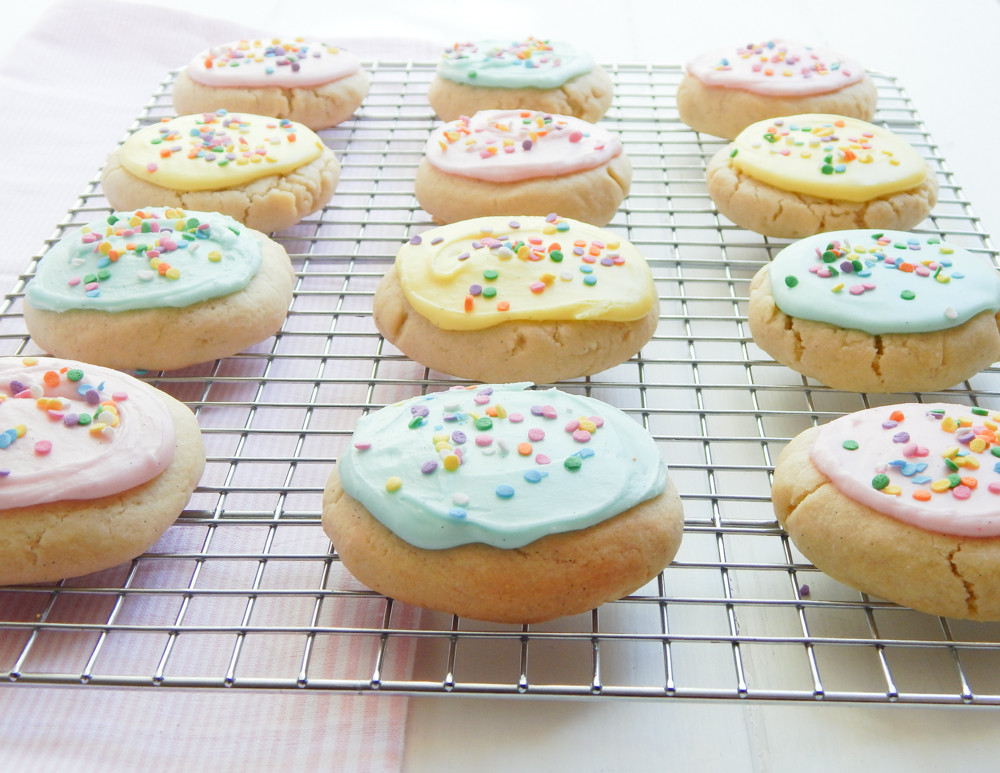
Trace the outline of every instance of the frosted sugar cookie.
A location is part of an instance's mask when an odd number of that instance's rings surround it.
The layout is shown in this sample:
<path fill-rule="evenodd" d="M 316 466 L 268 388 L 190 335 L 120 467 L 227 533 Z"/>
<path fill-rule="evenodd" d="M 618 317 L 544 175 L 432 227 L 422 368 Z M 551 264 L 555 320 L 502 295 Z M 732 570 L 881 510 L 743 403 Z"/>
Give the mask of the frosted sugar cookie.
<path fill-rule="evenodd" d="M 802 432 L 782 451 L 775 470 L 772 494 L 775 513 L 796 546 L 819 569 L 851 587 L 931 614 L 979 620 L 1000 620 L 1000 463 L 996 460 L 999 413 L 976 407 L 939 403 L 881 406 L 852 414 Z"/>
<path fill-rule="evenodd" d="M 132 134 L 109 156 L 101 176 L 104 193 L 114 210 L 131 210 L 152 206 L 177 207 L 199 211 L 217 211 L 262 232 L 281 231 L 323 207 L 333 195 L 341 169 L 333 152 L 311 130 L 293 121 L 243 113 L 234 115 L 221 110 L 211 113 L 181 116 L 148 126 Z"/>
<path fill-rule="evenodd" d="M 481 216 L 506 214 L 545 215 L 557 209 L 563 216 L 602 226 L 611 221 L 629 190 L 632 173 L 631 164 L 618 137 L 599 126 L 572 117 L 527 110 L 487 110 L 449 122 L 435 129 L 428 141 L 415 181 L 415 194 L 419 204 L 439 222 L 449 223 Z"/>
<path fill-rule="evenodd" d="M 555 390 L 527 391 L 525 383 L 453 389 L 413 398 L 361 417 L 350 448 L 341 457 L 325 488 L 322 523 L 345 567 L 367 586 L 404 602 L 478 619 L 525 624 L 582 612 L 640 589 L 670 563 L 682 539 L 682 505 L 653 439 L 631 417 L 600 401 Z"/>
<path fill-rule="evenodd" d="M 409 357 L 430 368 L 476 381 L 528 380 L 543 383 L 593 374 L 629 359 L 650 339 L 658 323 L 659 303 L 649 266 L 632 244 L 610 232 L 579 222 L 552 215 L 545 217 L 486 217 L 443 226 L 414 237 L 400 248 L 395 261 L 375 290 L 374 321 L 381 334 Z"/>
<path fill-rule="evenodd" d="M 689 61 L 677 91 L 677 106 L 681 120 L 696 130 L 731 140 L 750 124 L 778 116 L 812 113 L 834 114 L 871 121 L 875 114 L 877 91 L 873 81 L 858 62 L 827 49 L 779 39 L 758 43 L 727 47 L 702 54 Z"/>
<path fill-rule="evenodd" d="M 47 358 L 0 357 L 0 585 L 46 582 L 103 570 L 128 560 L 148 549 L 181 513 L 200 478 L 205 460 L 200 431 L 191 410 L 171 397 L 127 375 L 93 365 Z"/>
<path fill-rule="evenodd" d="M 733 142 L 718 151 L 709 162 L 706 173 L 707 189 L 719 212 L 739 226 L 772 237 L 799 238 L 827 231 L 856 228 L 907 230 L 922 222 L 936 202 L 938 186 L 936 177 L 915 149 L 890 131 L 856 119 L 836 115 L 806 114 L 764 120 L 745 128 Z"/>
<path fill-rule="evenodd" d="M 591 122 L 599 120 L 607 111 L 612 101 L 613 85 L 609 76 L 588 54 L 567 44 L 529 37 L 520 41 L 486 40 L 456 43 L 444 51 L 428 91 L 430 105 L 442 120 L 449 121 L 487 109 L 530 109 L 577 117 Z"/>
<path fill-rule="evenodd" d="M 265 40 L 239 40 L 215 46 L 195 55 L 178 74 L 173 85 L 174 110 L 181 115 L 215 111 L 221 108 L 231 112 L 258 114 L 290 119 L 315 130 L 334 126 L 351 117 L 369 91 L 370 78 L 355 55 L 334 45 L 304 38 L 276 38 Z"/>
<path fill-rule="evenodd" d="M 145 210 L 115 213 L 60 241 L 44 255 L 25 291 L 24 316 L 26 325 L 36 344 L 50 353 L 115 368 L 169 370 L 232 355 L 269 337 L 280 329 L 292 298 L 294 272 L 284 248 L 264 235 L 217 213 L 190 212 L 176 208 L 149 208 Z"/>
<path fill-rule="evenodd" d="M 777 361 L 834 388 L 863 392 L 935 391 L 953 386 L 1000 359 L 998 316 L 1000 309 L 1000 274 L 986 259 L 943 242 L 937 236 L 893 231 L 847 230 L 816 235 L 789 245 L 758 272 L 750 284 L 749 325 L 755 342 Z"/>

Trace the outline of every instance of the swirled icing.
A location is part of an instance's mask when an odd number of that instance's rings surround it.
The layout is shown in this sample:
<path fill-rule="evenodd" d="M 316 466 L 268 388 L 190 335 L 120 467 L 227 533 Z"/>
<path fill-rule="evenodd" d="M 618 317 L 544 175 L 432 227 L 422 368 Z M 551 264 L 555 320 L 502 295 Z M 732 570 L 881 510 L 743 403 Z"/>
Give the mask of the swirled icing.
<path fill-rule="evenodd" d="M 590 55 L 564 43 L 555 43 L 529 37 L 520 41 L 486 40 L 456 43 L 444 51 L 437 68 L 437 74 L 445 79 L 468 85 L 503 88 L 557 88 L 573 78 L 590 72 L 595 65 Z"/>
<path fill-rule="evenodd" d="M 338 460 L 338 473 L 345 491 L 364 505 L 384 525 L 416 548 L 441 549 L 477 542 L 503 548 L 518 548 L 549 534 L 588 528 L 664 491 L 667 469 L 651 437 L 634 421 L 620 411 L 596 400 L 555 390 L 529 391 L 526 383 L 458 388 L 409 399 L 362 417 L 353 436 L 353 446 Z"/>
<path fill-rule="evenodd" d="M 26 298 L 35 308 L 59 312 L 77 308 L 113 312 L 162 307 L 183 307 L 244 289 L 259 270 L 262 258 L 260 241 L 247 233 L 247 229 L 230 217 L 216 213 L 189 212 L 174 208 L 150 208 L 143 210 L 116 213 L 82 228 L 78 234 L 64 238 L 44 255 L 26 289 Z"/>
<path fill-rule="evenodd" d="M 647 315 L 657 298 L 649 266 L 632 244 L 590 224 L 550 215 L 546 217 L 484 217 L 443 226 L 414 237 L 397 253 L 395 266 L 405 297 L 418 312 L 441 328 L 456 330 L 482 329 L 513 320 L 583 320 L 634 321 Z"/>
<path fill-rule="evenodd" d="M 505 183 L 542 177 L 565 175 L 599 167 L 622 152 L 622 143 L 616 136 L 600 127 L 577 118 L 528 110 L 486 110 L 444 124 L 433 131 L 425 149 L 425 157 L 433 166 L 446 173 L 488 181 Z"/>
<path fill-rule="evenodd" d="M 181 116 L 142 128 L 127 138 L 121 149 L 120 162 L 125 169 L 142 180 L 167 188 L 186 191 L 223 189 L 241 185 L 266 176 L 286 173 L 311 162 L 322 154 L 323 144 L 317 135 L 304 126 L 293 121 L 243 113 L 234 115 L 220 109 L 214 113 Z"/>
<path fill-rule="evenodd" d="M 782 189 L 824 198 L 860 202 L 911 189 L 922 183 L 927 174 L 926 164 L 916 150 L 892 132 L 854 118 L 828 114 L 801 114 L 757 122 L 744 129 L 731 144 L 730 161 L 735 168 L 756 179 Z"/>
<path fill-rule="evenodd" d="M 299 37 L 292 39 L 273 38 L 269 40 L 240 40 L 214 46 L 197 54 L 188 63 L 186 71 L 191 79 L 204 85 L 219 87 L 265 87 L 272 86 L 289 88 L 317 86 L 347 77 L 360 69 L 360 61 L 351 53 L 325 43 Z"/>
<path fill-rule="evenodd" d="M 986 260 L 959 247 L 944 244 L 938 237 L 897 231 L 846 230 L 819 234 L 790 244 L 777 254 L 769 266 L 772 294 L 779 309 L 789 316 L 823 322 L 876 335 L 888 333 L 919 333 L 944 330 L 959 326 L 983 311 L 1000 312 L 1000 274 Z"/>
<path fill-rule="evenodd" d="M 686 64 L 686 72 L 708 86 L 738 89 L 769 96 L 804 96 L 830 92 L 861 81 L 866 72 L 859 63 L 827 49 L 779 39 L 714 50 L 694 58 Z"/>
<path fill-rule="evenodd" d="M 95 366 L 47 358 L 26 358 L 0 357 L 0 509 L 29 506 L 65 500 L 90 500 L 123 492 L 149 481 L 165 469 L 174 458 L 175 430 L 169 411 L 154 389 L 120 372 Z"/>
<path fill-rule="evenodd" d="M 872 408 L 842 417 L 821 427 L 810 452 L 813 463 L 845 495 L 877 511 L 919 528 L 946 534 L 981 537 L 1000 536 L 1000 447 L 997 436 L 1000 413 L 980 408 L 942 403 L 918 404 L 913 403 Z"/>

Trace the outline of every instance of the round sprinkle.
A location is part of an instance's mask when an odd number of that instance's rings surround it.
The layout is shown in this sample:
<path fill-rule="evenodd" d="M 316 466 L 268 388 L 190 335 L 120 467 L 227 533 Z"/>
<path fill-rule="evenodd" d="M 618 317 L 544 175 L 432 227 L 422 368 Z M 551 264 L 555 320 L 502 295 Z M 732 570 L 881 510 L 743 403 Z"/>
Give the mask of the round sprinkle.
<path fill-rule="evenodd" d="M 889 484 L 889 479 L 887 475 L 883 474 L 877 474 L 872 480 L 872 486 L 877 490 L 882 490 L 886 488 Z"/>
<path fill-rule="evenodd" d="M 421 464 L 421 472 L 424 474 L 429 474 L 435 471 L 438 466 L 438 462 L 434 460 L 430 460 Z"/>
<path fill-rule="evenodd" d="M 513 488 L 509 485 L 505 484 L 499 484 L 496 489 L 496 495 L 501 498 L 508 499 L 513 497 L 515 492 Z"/>
<path fill-rule="evenodd" d="M 533 428 L 528 431 L 528 438 L 533 442 L 538 442 L 544 439 L 545 435 L 544 430 L 537 428 Z"/>
<path fill-rule="evenodd" d="M 392 476 L 387 479 L 385 486 L 386 490 L 391 493 L 399 490 L 402 485 L 402 480 L 396 476 Z"/>
<path fill-rule="evenodd" d="M 580 458 L 575 456 L 569 456 L 564 462 L 564 468 L 570 471 L 575 471 L 580 469 L 582 465 L 582 462 Z"/>
<path fill-rule="evenodd" d="M 859 449 L 859 444 L 854 440 L 847 440 L 843 442 L 842 446 L 845 450 L 852 451 Z"/>
<path fill-rule="evenodd" d="M 525 472 L 523 476 L 526 481 L 532 483 L 537 483 L 541 481 L 543 476 L 542 472 L 533 469 Z"/>

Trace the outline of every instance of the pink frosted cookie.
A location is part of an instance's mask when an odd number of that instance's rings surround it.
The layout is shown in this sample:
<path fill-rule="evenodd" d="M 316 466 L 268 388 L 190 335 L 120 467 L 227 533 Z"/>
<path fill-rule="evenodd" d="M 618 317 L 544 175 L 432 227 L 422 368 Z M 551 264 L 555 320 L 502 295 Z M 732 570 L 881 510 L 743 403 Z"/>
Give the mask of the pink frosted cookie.
<path fill-rule="evenodd" d="M 215 46 L 194 56 L 176 78 L 173 88 L 173 102 L 177 114 L 213 112 L 221 108 L 234 112 L 246 112 L 291 119 L 315 130 L 331 127 L 349 118 L 360 105 L 369 90 L 370 79 L 357 57 L 339 47 L 299 37 L 292 39 L 242 40 Z"/>
<path fill-rule="evenodd" d="M 103 570 L 133 558 L 150 547 L 182 511 L 201 476 L 206 459 L 198 423 L 189 409 L 173 398 L 124 373 L 67 359 L 0 357 L 0 585 L 46 582 Z"/>
<path fill-rule="evenodd" d="M 703 54 L 686 63 L 686 73 L 678 87 L 677 104 L 681 120 L 696 130 L 731 140 L 752 123 L 774 117 L 804 113 L 830 113 L 871 121 L 875 113 L 877 95 L 875 85 L 860 63 L 823 48 L 776 39 L 765 42 L 730 47 Z"/>
<path fill-rule="evenodd" d="M 1000 620 L 1000 447 L 997 436 L 1000 413 L 978 407 L 940 403 L 881 406 L 851 414 L 799 434 L 783 451 L 775 468 L 772 496 L 776 516 L 800 551 L 822 571 L 856 589 L 932 614 L 980 620 Z"/>
<path fill-rule="evenodd" d="M 431 133 L 415 181 L 415 195 L 421 206 L 439 222 L 446 223 L 490 215 L 546 215 L 555 210 L 567 217 L 600 226 L 611 221 L 628 191 L 631 180 L 631 164 L 617 135 L 576 117 L 526 110 L 487 110 L 446 123 Z"/>

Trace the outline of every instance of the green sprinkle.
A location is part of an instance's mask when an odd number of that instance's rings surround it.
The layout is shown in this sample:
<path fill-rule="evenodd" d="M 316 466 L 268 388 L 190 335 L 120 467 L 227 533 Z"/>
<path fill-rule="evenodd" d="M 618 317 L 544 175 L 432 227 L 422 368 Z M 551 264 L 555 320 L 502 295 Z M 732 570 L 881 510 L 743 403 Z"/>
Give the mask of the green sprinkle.
<path fill-rule="evenodd" d="M 496 287 L 485 287 L 482 292 L 483 298 L 492 298 L 496 296 L 497 292 Z"/>
<path fill-rule="evenodd" d="M 78 369 L 70 369 L 66 375 L 69 380 L 73 382 L 76 382 L 82 379 L 84 374 L 82 370 Z M 996 448 L 993 450 L 997 450 Z"/>
<path fill-rule="evenodd" d="M 945 463 L 948 468 L 954 472 L 958 470 L 959 466 L 950 458 L 946 458 Z"/>
<path fill-rule="evenodd" d="M 915 297 L 915 293 L 910 290 L 905 290 L 901 292 L 900 297 L 904 300 L 913 300 Z"/>
<path fill-rule="evenodd" d="M 468 74 L 468 78 L 470 79 L 474 79 L 478 76 L 476 71 L 470 71 Z"/>
<path fill-rule="evenodd" d="M 822 258 L 824 262 L 829 263 L 834 262 L 838 257 L 836 253 L 832 250 L 828 250 L 823 253 Z"/>
<path fill-rule="evenodd" d="M 791 288 L 796 286 L 799 282 L 796 276 L 792 275 L 787 275 L 784 280 L 787 287 Z"/>
<path fill-rule="evenodd" d="M 999 458 L 1000 458 L 1000 446 L 992 446 L 990 450 L 993 455 Z"/>
<path fill-rule="evenodd" d="M 829 175 L 833 174 L 834 170 L 833 166 L 829 164 L 824 164 L 820 170 L 822 174 Z"/>
<path fill-rule="evenodd" d="M 488 269 L 483 272 L 483 278 L 487 281 L 493 281 L 497 279 L 499 274 L 495 269 Z"/>
<path fill-rule="evenodd" d="M 493 428 L 493 422 L 491 418 L 485 416 L 481 417 L 475 421 L 475 425 L 476 429 L 485 431 Z"/>
<path fill-rule="evenodd" d="M 85 426 L 90 424 L 92 420 L 90 415 L 85 413 L 81 413 L 78 418 L 78 425 Z"/>
<path fill-rule="evenodd" d="M 560 250 L 554 250 L 549 253 L 549 257 L 552 261 L 557 263 L 562 261 L 564 256 Z"/>
<path fill-rule="evenodd" d="M 582 462 L 580 458 L 576 456 L 569 456 L 564 462 L 564 466 L 567 470 L 571 471 L 575 471 L 580 469 L 582 465 Z"/>
<path fill-rule="evenodd" d="M 988 415 L 988 410 L 980 407 L 973 407 L 971 410 L 972 413 L 976 415 Z"/>
<path fill-rule="evenodd" d="M 846 450 L 851 451 L 858 450 L 859 446 L 858 442 L 854 440 L 847 440 L 843 442 L 842 447 Z"/>
<path fill-rule="evenodd" d="M 734 148 L 731 152 L 729 156 L 731 158 L 736 156 L 738 152 L 738 148 Z"/>
<path fill-rule="evenodd" d="M 408 424 L 408 428 L 414 429 L 420 426 L 424 422 L 424 418 L 420 416 L 413 416 L 410 420 Z"/>
<path fill-rule="evenodd" d="M 111 274 L 110 270 L 104 268 L 99 271 L 97 275 L 98 280 L 102 281 L 110 278 Z"/>
<path fill-rule="evenodd" d="M 83 277 L 83 282 L 88 284 L 97 281 L 97 276 L 94 274 L 88 274 Z"/>
<path fill-rule="evenodd" d="M 885 488 L 889 485 L 889 477 L 884 474 L 877 474 L 872 480 L 872 486 L 877 490 L 881 490 Z"/>
<path fill-rule="evenodd" d="M 961 477 L 957 474 L 952 474 L 947 477 L 950 488 L 954 488 L 961 484 Z"/>
<path fill-rule="evenodd" d="M 853 260 L 852 263 L 855 272 L 861 272 L 864 268 L 863 263 L 859 260 Z"/>

